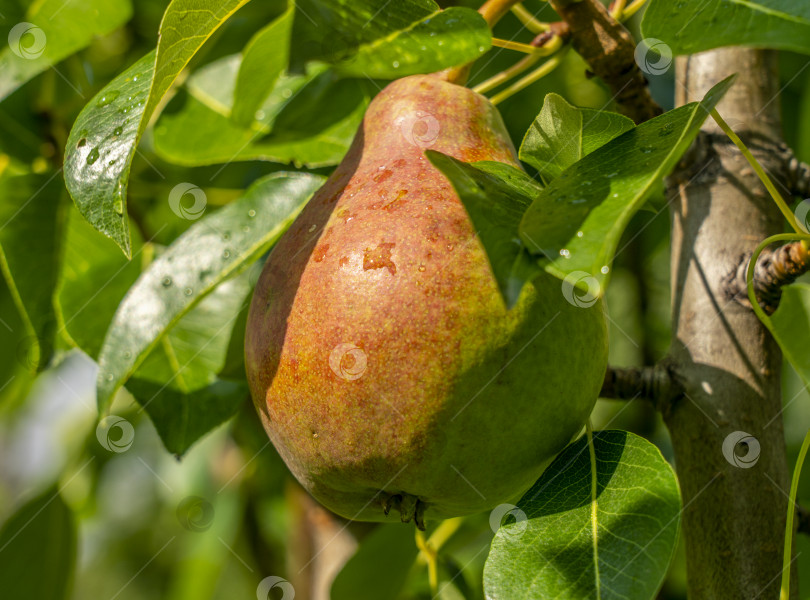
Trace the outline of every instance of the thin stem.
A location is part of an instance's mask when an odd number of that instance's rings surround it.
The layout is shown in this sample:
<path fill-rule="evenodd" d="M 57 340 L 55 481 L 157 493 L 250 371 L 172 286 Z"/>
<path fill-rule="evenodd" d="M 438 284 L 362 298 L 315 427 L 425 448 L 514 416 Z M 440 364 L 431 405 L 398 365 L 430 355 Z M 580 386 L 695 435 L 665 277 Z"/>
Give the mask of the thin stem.
<path fill-rule="evenodd" d="M 803 463 L 810 446 L 810 432 L 809 430 L 803 442 L 793 473 L 789 498 L 784 545 L 782 577 L 780 600 L 788 600 L 790 584 L 790 567 L 792 560 L 793 525 L 798 484 Z M 770 237 L 760 243 L 754 251 L 749 262 L 746 279 L 749 300 L 753 309 L 762 323 L 773 333 L 773 327 L 772 322 L 759 305 L 754 288 L 754 274 L 757 261 L 763 250 L 769 245 L 776 242 L 793 240 L 798 238 L 804 241 L 810 240 L 810 235 L 779 234 Z"/>
<path fill-rule="evenodd" d="M 437 558 L 437 551 L 431 547 L 425 538 L 424 533 L 417 528 L 415 538 L 416 544 L 427 562 L 429 582 L 431 590 L 432 596 L 438 595 L 438 581 Z"/>
<path fill-rule="evenodd" d="M 614 0 L 613 4 L 610 11 L 611 16 L 616 20 L 621 20 L 623 15 L 624 10 L 626 5 L 626 0 Z"/>
<path fill-rule="evenodd" d="M 800 228 L 793 213 L 789 208 L 771 180 L 759 163 L 750 151 L 722 118 L 719 114 L 716 109 L 712 109 L 711 114 L 714 119 L 720 127 L 740 150 L 764 185 L 792 228 L 800 235 L 805 232 Z"/>
<path fill-rule="evenodd" d="M 472 89 L 475 91 L 482 94 L 495 88 L 507 81 L 517 76 L 527 70 L 542 58 L 540 55 L 528 55 L 510 67 L 479 84 Z"/>
<path fill-rule="evenodd" d="M 759 244 L 754 251 L 749 261 L 746 273 L 746 280 L 747 294 L 752 308 L 763 324 L 773 333 L 771 320 L 761 307 L 757 298 L 754 283 L 754 277 L 757 261 L 760 255 L 765 248 L 773 243 L 781 241 L 790 241 L 798 239 L 804 241 L 810 240 L 810 235 L 804 234 L 798 234 L 787 233 L 770 236 Z"/>
<path fill-rule="evenodd" d="M 633 0 L 623 11 L 621 17 L 622 21 L 627 21 L 637 12 L 644 6 L 647 0 Z"/>
<path fill-rule="evenodd" d="M 790 492 L 785 537 L 785 542 L 783 560 L 782 581 L 780 598 L 783 600 L 788 600 L 789 596 L 790 580 L 790 569 L 792 561 L 793 522 L 794 518 L 798 485 L 804 460 L 810 447 L 810 430 L 808 430 L 801 447 L 793 473 Z"/>
<path fill-rule="evenodd" d="M 463 516 L 444 520 L 436 529 L 426 543 L 437 552 L 438 552 L 450 537 L 457 531 L 464 521 Z"/>
<path fill-rule="evenodd" d="M 514 6 L 520 3 L 520 0 L 488 0 L 477 10 L 484 18 L 487 23 L 491 28 Z"/>
<path fill-rule="evenodd" d="M 491 29 L 512 7 L 520 2 L 520 0 L 487 0 L 478 10 Z M 465 85 L 469 76 L 472 63 L 468 63 L 463 65 L 447 69 L 439 74 L 444 79 L 449 82 L 459 85 Z"/>
<path fill-rule="evenodd" d="M 559 43 L 556 47 L 551 43 L 541 47 L 535 46 L 528 44 L 497 38 L 492 38 L 492 45 L 498 47 L 522 52 L 526 54 L 537 54 L 541 56 L 550 55 L 559 48 Z M 555 35 L 554 39 L 559 40 L 560 38 Z"/>
<path fill-rule="evenodd" d="M 473 88 L 475 92 L 482 93 L 491 90 L 498 86 L 522 73 L 538 62 L 541 57 L 557 51 L 562 47 L 562 39 L 558 36 L 553 36 L 545 45 L 540 48 L 536 48 L 536 52 L 527 56 L 508 68 L 500 72 Z"/>
<path fill-rule="evenodd" d="M 530 32 L 537 34 L 543 33 L 550 30 L 549 24 L 538 20 L 521 4 L 517 4 L 510 9 L 513 13 Z"/>
<path fill-rule="evenodd" d="M 554 56 L 550 58 L 545 63 L 528 75 L 522 78 L 501 92 L 491 98 L 491 102 L 496 105 L 501 102 L 507 99 L 516 93 L 550 73 L 561 63 L 569 47 L 566 45 Z"/>

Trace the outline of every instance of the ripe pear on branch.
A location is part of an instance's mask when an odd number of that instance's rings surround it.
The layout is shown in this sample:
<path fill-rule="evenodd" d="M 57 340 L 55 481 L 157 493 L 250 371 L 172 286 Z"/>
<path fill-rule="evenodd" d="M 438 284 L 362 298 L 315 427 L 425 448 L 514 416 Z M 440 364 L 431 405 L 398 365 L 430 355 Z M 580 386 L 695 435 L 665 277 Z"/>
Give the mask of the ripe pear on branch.
<path fill-rule="evenodd" d="M 270 439 L 296 478 L 322 505 L 347 518 L 366 521 L 413 520 L 421 529 L 425 519 L 441 519 L 485 511 L 520 496 L 585 423 L 597 398 L 607 363 L 607 334 L 602 302 L 583 309 L 565 300 L 559 279 L 544 273 L 525 286 L 516 305 L 508 311 L 467 212 L 447 179 L 423 156 L 427 147 L 466 162 L 489 160 L 520 167 L 499 113 L 486 98 L 437 74 L 405 77 L 390 84 L 374 99 L 346 157 L 270 253 L 250 306 L 246 339 L 246 365 L 253 399 Z"/>

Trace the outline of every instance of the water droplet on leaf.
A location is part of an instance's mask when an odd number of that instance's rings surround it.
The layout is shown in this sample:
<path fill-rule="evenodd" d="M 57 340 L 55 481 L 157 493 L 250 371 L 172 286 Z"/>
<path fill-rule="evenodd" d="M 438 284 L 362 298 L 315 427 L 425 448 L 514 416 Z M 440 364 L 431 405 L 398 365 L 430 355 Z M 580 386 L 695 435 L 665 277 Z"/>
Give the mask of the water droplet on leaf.
<path fill-rule="evenodd" d="M 102 107 L 106 106 L 110 104 L 119 96 L 120 92 L 115 90 L 110 91 L 105 93 L 97 102 L 97 106 Z"/>

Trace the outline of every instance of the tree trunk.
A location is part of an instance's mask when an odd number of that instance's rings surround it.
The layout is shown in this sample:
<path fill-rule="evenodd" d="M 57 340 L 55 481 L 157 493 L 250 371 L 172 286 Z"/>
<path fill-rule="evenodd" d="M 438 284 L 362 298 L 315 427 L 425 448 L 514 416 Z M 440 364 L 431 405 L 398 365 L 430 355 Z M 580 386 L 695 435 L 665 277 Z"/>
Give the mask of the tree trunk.
<path fill-rule="evenodd" d="M 789 482 L 781 415 L 780 371 L 781 355 L 775 342 L 751 310 L 728 298 L 723 282 L 739 263 L 741 256 L 769 235 L 782 231 L 782 217 L 742 155 L 723 135 L 710 117 L 704 126 L 704 134 L 671 179 L 673 344 L 666 363 L 686 394 L 664 413 L 672 439 L 684 504 L 682 521 L 687 553 L 688 584 L 690 599 L 778 599 Z M 740 74 L 735 84 L 717 109 L 735 129 L 767 171 L 779 179 L 784 168 L 774 150 L 781 139 L 776 54 L 770 51 L 728 48 L 677 59 L 676 104 L 699 100 L 714 84 L 733 72 Z M 757 452 L 756 441 L 747 445 L 748 454 L 735 465 L 735 455 L 722 451 L 725 439 L 736 431 L 752 435 L 760 443 L 758 461 L 751 463 Z M 736 457 L 746 455 L 746 444 L 737 444 Z"/>

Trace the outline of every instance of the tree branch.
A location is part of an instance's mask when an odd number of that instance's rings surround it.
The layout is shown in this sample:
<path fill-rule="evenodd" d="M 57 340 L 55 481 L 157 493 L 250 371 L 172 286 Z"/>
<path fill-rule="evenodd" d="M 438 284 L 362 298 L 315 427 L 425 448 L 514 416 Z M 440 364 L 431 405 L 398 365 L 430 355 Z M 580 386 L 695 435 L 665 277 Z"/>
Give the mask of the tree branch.
<path fill-rule="evenodd" d="M 635 61 L 635 43 L 629 32 L 609 14 L 608 10 L 597 0 L 549 0 L 553 8 L 569 26 L 573 48 L 581 55 L 593 73 L 604 81 L 611 91 L 622 112 L 638 123 L 645 121 L 662 113 L 662 109 L 652 98 L 649 92 L 646 79 Z"/>
<path fill-rule="evenodd" d="M 624 368 L 608 367 L 600 395 L 600 398 L 624 400 L 642 399 L 650 401 L 659 411 L 664 412 L 668 410 L 671 403 L 683 393 L 681 386 L 671 375 L 666 367 L 660 364 L 653 367 L 636 367 Z"/>
<path fill-rule="evenodd" d="M 753 312 L 728 299 L 727 274 L 736 271 L 742 257 L 755 243 L 783 230 L 782 215 L 743 156 L 729 143 L 712 143 L 703 158 L 709 174 L 689 180 L 690 164 L 700 153 L 690 154 L 670 182 L 672 194 L 672 250 L 671 287 L 673 295 L 672 340 L 667 366 L 683 385 L 686 401 L 676 402 L 664 419 L 670 433 L 685 510 L 681 516 L 686 552 L 689 598 L 711 599 L 779 597 L 787 503 L 783 490 L 789 489 L 790 477 L 785 448 L 780 384 L 781 356 L 777 344 Z M 778 174 L 785 164 L 776 153 L 766 150 L 782 143 L 778 96 L 779 86 L 776 52 L 733 47 L 709 51 L 676 59 L 676 105 L 701 99 L 711 87 L 734 71 L 740 76 L 717 108 L 728 122 L 743 122 L 749 135 L 760 143 L 748 147 L 767 171 Z M 729 461 L 723 453 L 724 442 L 736 431 L 755 436 L 763 450 L 754 468 L 744 469 Z M 702 127 L 710 135 L 720 134 L 719 128 L 710 119 Z"/>
<path fill-rule="evenodd" d="M 778 306 L 782 291 L 782 286 L 792 283 L 800 276 L 810 270 L 810 250 L 801 242 L 797 241 L 772 249 L 767 247 L 758 258 L 754 273 L 754 289 L 761 308 L 768 314 L 773 314 Z M 746 276 L 752 253 L 749 252 L 742 256 L 737 266 L 730 274 L 725 282 L 728 297 L 746 306 L 751 307 L 747 293 Z"/>

